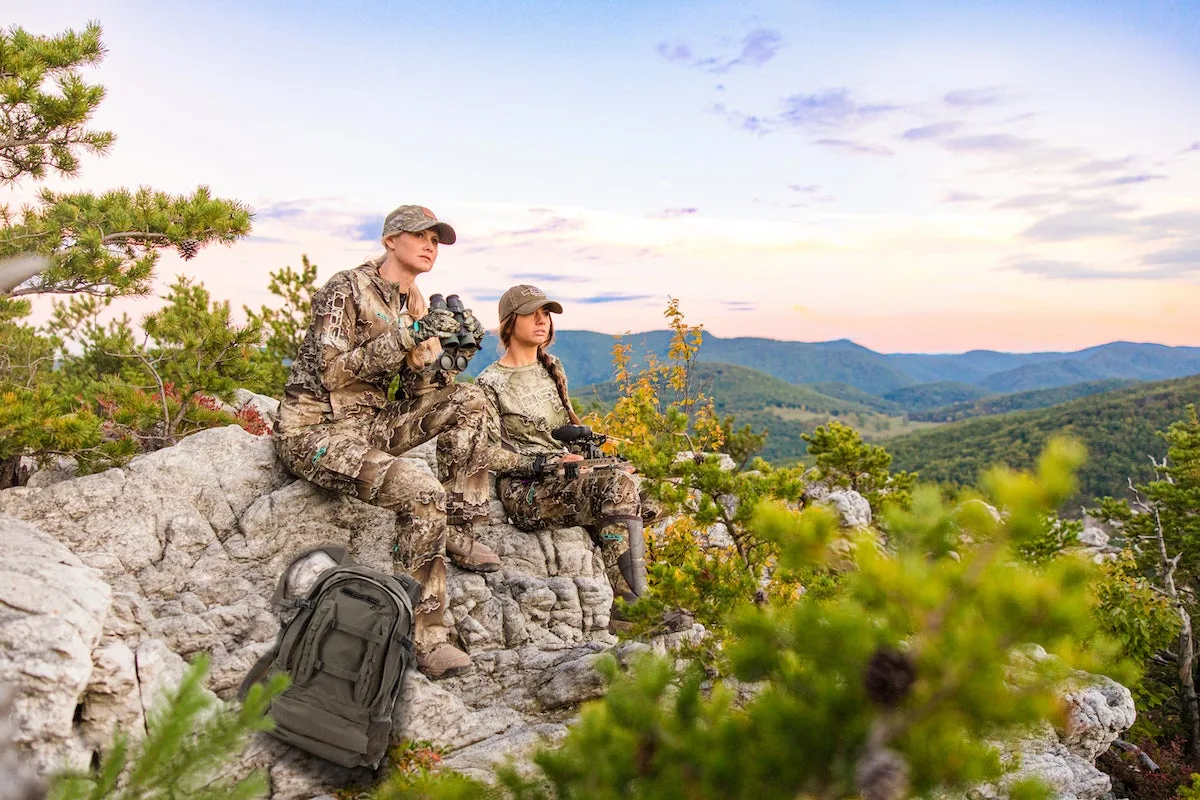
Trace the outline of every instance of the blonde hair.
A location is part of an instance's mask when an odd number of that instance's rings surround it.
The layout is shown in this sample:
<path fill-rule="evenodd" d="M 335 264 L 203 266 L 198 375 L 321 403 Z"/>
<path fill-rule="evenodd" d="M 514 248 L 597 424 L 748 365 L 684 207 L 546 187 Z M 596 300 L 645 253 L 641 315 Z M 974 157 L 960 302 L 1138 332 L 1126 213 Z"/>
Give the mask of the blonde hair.
<path fill-rule="evenodd" d="M 435 336 L 419 344 L 408 353 L 406 361 L 414 371 L 419 371 L 436 361 L 442 352 L 440 340 Z M 408 288 L 405 312 L 415 320 L 423 317 L 427 314 L 429 309 L 428 302 L 417 286 L 415 280 Z M 373 262 L 377 268 L 382 266 L 387 257 L 387 251 Z"/>

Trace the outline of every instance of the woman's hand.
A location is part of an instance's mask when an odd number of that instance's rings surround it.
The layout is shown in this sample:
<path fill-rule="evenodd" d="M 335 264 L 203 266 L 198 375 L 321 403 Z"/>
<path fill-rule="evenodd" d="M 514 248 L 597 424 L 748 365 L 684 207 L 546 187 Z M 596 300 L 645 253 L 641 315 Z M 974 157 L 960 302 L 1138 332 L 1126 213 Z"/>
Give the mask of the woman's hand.
<path fill-rule="evenodd" d="M 560 455 L 557 459 L 558 463 L 565 463 L 583 461 L 584 457 L 580 454 L 567 452 Z"/>

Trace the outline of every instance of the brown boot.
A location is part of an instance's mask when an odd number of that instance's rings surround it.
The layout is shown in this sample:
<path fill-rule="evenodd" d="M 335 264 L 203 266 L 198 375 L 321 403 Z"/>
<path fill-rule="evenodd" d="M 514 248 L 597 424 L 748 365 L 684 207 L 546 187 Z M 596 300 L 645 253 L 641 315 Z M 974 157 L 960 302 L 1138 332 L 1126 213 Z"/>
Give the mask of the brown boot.
<path fill-rule="evenodd" d="M 477 572 L 492 572 L 498 570 L 501 566 L 501 560 L 497 553 L 474 538 L 469 532 L 458 526 L 449 526 L 446 547 L 446 552 L 452 562 L 461 568 Z"/>
<path fill-rule="evenodd" d="M 418 668 L 432 679 L 444 677 L 472 666 L 469 655 L 448 643 L 451 628 L 447 625 L 448 613 L 446 609 L 445 590 L 446 569 L 444 556 L 439 554 L 427 558 L 413 569 L 413 577 L 421 583 L 423 595 L 414 606 L 414 630 L 413 634 Z"/>
<path fill-rule="evenodd" d="M 428 677 L 434 680 L 462 672 L 472 665 L 470 656 L 447 642 L 443 642 L 432 647 L 428 651 L 418 648 L 416 657 L 418 668 Z"/>

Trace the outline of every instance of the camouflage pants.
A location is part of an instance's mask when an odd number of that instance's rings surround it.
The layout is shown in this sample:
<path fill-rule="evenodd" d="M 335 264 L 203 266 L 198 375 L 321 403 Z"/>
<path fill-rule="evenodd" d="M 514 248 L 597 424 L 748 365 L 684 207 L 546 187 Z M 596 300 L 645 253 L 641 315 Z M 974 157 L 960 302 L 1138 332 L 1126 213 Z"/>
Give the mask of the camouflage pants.
<path fill-rule="evenodd" d="M 416 611 L 418 646 L 429 647 L 445 639 L 447 632 L 442 626 L 445 603 L 447 513 L 469 520 L 483 516 L 487 497 L 485 402 L 481 390 L 470 384 L 458 384 L 415 398 L 389 403 L 374 417 L 356 417 L 285 432 L 275 439 L 279 456 L 290 472 L 321 487 L 396 511 L 402 532 L 396 544 L 397 561 L 425 587 Z M 438 435 L 439 480 L 407 460 L 396 457 Z"/>
<path fill-rule="evenodd" d="M 506 512 L 516 528 L 528 531 L 556 527 L 585 526 L 600 546 L 609 581 L 617 593 L 629 593 L 629 588 L 617 565 L 618 558 L 629 549 L 626 520 L 641 519 L 641 507 L 637 483 L 631 474 L 621 469 L 598 469 L 583 472 L 572 480 L 556 473 L 535 479 L 503 477 L 498 481 L 498 493 Z"/>

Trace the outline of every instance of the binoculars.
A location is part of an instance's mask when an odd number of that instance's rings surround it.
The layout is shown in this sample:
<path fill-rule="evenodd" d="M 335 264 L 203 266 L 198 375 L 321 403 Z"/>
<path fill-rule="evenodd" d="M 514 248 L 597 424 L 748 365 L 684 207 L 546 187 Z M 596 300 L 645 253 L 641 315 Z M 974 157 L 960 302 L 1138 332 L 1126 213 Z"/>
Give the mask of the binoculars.
<path fill-rule="evenodd" d="M 429 310 L 447 309 L 455 316 L 460 326 L 458 333 L 439 337 L 443 351 L 438 358 L 438 367 L 447 371 L 456 369 L 461 372 L 466 369 L 469 357 L 463 354 L 463 350 L 477 349 L 479 344 L 475 337 L 465 326 L 464 313 L 465 309 L 459 296 L 455 294 L 444 297 L 440 294 L 434 294 L 429 297 Z"/>

